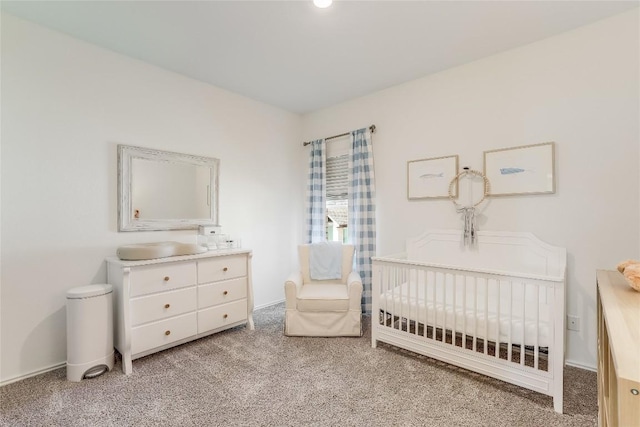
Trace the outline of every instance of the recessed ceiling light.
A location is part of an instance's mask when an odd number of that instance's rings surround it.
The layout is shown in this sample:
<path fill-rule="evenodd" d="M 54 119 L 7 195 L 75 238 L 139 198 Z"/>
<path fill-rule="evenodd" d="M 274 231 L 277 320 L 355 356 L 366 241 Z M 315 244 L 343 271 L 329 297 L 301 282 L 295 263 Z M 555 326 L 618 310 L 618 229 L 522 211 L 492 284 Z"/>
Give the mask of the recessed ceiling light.
<path fill-rule="evenodd" d="M 332 4 L 332 0 L 313 0 L 314 5 L 319 8 L 326 8 L 330 6 Z"/>

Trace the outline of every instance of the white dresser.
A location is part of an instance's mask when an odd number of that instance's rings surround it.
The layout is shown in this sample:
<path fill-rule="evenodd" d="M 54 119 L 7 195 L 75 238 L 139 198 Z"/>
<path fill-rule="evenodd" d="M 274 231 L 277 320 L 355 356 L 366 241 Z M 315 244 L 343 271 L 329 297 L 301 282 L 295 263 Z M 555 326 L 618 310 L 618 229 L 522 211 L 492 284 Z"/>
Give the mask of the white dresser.
<path fill-rule="evenodd" d="M 253 316 L 253 298 L 251 274 L 251 251 L 247 250 L 209 251 L 201 254 L 140 261 L 123 261 L 115 257 L 107 258 L 108 281 L 114 288 L 115 347 L 121 354 L 124 374 L 132 373 L 132 360 L 174 346 L 239 325 L 248 324 L 249 329 L 254 329 Z"/>

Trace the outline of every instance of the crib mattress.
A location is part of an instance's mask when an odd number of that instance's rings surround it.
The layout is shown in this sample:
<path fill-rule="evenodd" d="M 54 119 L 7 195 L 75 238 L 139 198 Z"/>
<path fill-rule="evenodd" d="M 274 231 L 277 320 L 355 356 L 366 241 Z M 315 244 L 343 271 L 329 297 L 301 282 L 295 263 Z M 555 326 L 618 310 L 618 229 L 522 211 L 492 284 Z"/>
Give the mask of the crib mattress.
<path fill-rule="evenodd" d="M 484 303 L 484 292 L 478 291 L 469 296 L 470 290 L 466 290 L 467 294 L 463 295 L 460 289 L 450 293 L 434 292 L 432 287 L 424 283 L 403 283 L 380 294 L 379 309 L 393 316 L 408 319 L 417 323 L 460 333 L 498 343 L 509 343 L 529 346 L 548 347 L 551 340 L 550 319 L 550 307 L 545 304 L 544 298 L 536 297 L 534 301 L 522 299 L 522 304 L 513 303 L 521 300 L 510 293 L 508 300 L 504 295 L 488 303 Z"/>

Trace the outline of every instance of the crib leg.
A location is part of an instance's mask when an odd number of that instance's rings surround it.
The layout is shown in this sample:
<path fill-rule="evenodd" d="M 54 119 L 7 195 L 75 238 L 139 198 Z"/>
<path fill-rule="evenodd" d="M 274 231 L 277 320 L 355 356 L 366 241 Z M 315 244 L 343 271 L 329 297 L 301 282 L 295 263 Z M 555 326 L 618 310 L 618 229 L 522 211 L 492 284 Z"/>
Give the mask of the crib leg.
<path fill-rule="evenodd" d="M 379 327 L 380 323 L 383 322 L 385 317 L 383 313 L 382 313 L 376 309 L 372 309 L 371 324 L 370 323 L 371 329 L 371 347 L 375 349 L 377 346 L 377 327 Z M 382 317 L 378 319 L 373 313 L 380 313 L 377 315 Z M 377 305 L 375 302 L 375 300 L 373 305 Z M 376 319 L 378 320 L 373 320 Z M 386 326 L 386 321 L 385 324 Z"/>
<path fill-rule="evenodd" d="M 372 322 L 371 327 L 371 346 L 372 348 L 376 348 L 377 346 L 377 342 L 376 335 L 377 337 L 376 329 L 376 325 L 374 325 L 374 322 Z"/>
<path fill-rule="evenodd" d="M 561 414 L 563 413 L 563 397 L 561 392 L 559 395 L 554 395 L 553 399 L 554 409 L 555 412 Z"/>
<path fill-rule="evenodd" d="M 559 367 L 556 367 L 554 374 L 555 378 L 554 377 L 553 391 L 554 389 L 553 396 L 554 410 L 556 413 L 563 414 L 563 384 L 564 380 L 563 375 L 563 363 L 558 363 Z"/>

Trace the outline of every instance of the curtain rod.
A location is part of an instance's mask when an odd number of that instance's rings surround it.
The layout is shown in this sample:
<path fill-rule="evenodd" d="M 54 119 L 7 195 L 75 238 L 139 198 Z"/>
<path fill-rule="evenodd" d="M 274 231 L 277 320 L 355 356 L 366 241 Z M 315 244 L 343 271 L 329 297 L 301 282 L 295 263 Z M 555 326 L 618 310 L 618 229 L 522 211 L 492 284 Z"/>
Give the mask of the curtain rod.
<path fill-rule="evenodd" d="M 325 141 L 338 138 L 340 137 L 347 136 L 351 134 L 351 132 L 348 132 L 340 134 L 324 138 L 326 140 Z M 369 128 L 369 129 L 371 133 L 375 133 L 376 129 L 376 127 L 373 123 Z M 306 146 L 312 144 L 312 141 L 305 141 L 307 142 L 303 142 L 303 146 Z"/>

